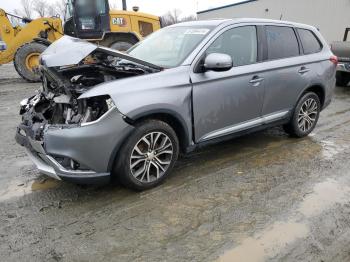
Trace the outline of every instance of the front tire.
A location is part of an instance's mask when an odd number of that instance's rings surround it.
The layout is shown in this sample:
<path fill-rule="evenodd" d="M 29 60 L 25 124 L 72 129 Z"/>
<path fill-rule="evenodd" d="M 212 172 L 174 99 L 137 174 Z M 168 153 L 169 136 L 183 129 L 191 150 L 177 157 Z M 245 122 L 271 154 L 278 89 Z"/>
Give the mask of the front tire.
<path fill-rule="evenodd" d="M 294 112 L 290 121 L 287 125 L 283 126 L 285 131 L 292 136 L 300 138 L 304 137 L 310 134 L 314 129 L 318 121 L 321 109 L 321 104 L 318 95 L 313 92 L 308 92 L 302 96 L 295 108 Z"/>
<path fill-rule="evenodd" d="M 29 82 L 39 82 L 41 79 L 37 69 L 39 66 L 39 56 L 46 50 L 47 46 L 40 43 L 34 42 L 30 42 L 32 43 L 27 43 L 20 47 L 16 52 L 14 59 L 14 65 L 16 70 L 21 77 Z"/>
<path fill-rule="evenodd" d="M 147 120 L 136 125 L 134 131 L 121 148 L 116 160 L 113 172 L 118 181 L 124 186 L 137 191 L 150 189 L 162 183 L 169 174 L 175 163 L 178 157 L 179 149 L 179 144 L 177 136 L 175 132 L 167 123 L 156 120 Z"/>

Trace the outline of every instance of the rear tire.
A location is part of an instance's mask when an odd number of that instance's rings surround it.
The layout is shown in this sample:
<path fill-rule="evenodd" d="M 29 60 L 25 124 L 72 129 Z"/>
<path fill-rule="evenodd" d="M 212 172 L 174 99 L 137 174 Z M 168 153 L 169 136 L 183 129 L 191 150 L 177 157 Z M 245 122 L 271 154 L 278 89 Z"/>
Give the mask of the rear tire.
<path fill-rule="evenodd" d="M 16 70 L 21 77 L 29 82 L 40 82 L 41 78 L 40 79 L 40 74 L 36 70 L 39 65 L 39 58 L 40 54 L 46 50 L 47 46 L 40 43 L 34 42 L 30 42 L 32 43 L 27 43 L 21 46 L 16 52 L 14 59 L 14 65 Z"/>
<path fill-rule="evenodd" d="M 321 109 L 321 105 L 319 97 L 313 92 L 308 92 L 303 95 L 296 106 L 291 119 L 289 123 L 283 126 L 285 131 L 292 136 L 300 138 L 304 137 L 310 134 L 314 129 L 318 121 Z"/>
<path fill-rule="evenodd" d="M 150 189 L 162 183 L 171 171 L 178 157 L 179 149 L 179 144 L 177 136 L 175 132 L 167 123 L 157 120 L 146 120 L 136 125 L 134 131 L 128 139 L 125 142 L 121 148 L 116 159 L 113 173 L 113 177 L 117 179 L 122 185 L 128 188 L 139 191 Z"/>
<path fill-rule="evenodd" d="M 344 87 L 348 86 L 348 85 L 350 81 L 350 75 L 349 73 L 341 72 L 337 72 L 336 75 L 336 80 L 337 86 Z"/>

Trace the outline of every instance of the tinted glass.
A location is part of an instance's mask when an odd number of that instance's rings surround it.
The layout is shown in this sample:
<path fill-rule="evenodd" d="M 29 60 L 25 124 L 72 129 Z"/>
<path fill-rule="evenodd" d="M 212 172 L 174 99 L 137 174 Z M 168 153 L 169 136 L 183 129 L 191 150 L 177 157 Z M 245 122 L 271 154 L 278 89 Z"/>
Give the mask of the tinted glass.
<path fill-rule="evenodd" d="M 107 10 L 106 9 L 106 5 L 105 0 L 76 0 L 76 10 L 79 16 L 92 16 L 98 14 L 106 14 Z"/>
<path fill-rule="evenodd" d="M 70 0 L 68 0 L 66 4 L 65 11 L 65 21 L 71 18 L 72 16 L 72 9 L 73 11 L 72 1 Z"/>
<path fill-rule="evenodd" d="M 298 29 L 298 31 L 302 44 L 304 51 L 305 54 L 310 54 L 319 52 L 322 48 L 320 42 L 314 34 L 314 33 L 309 30 L 302 29 Z"/>
<path fill-rule="evenodd" d="M 139 23 L 139 27 L 140 33 L 143 37 L 145 37 L 152 33 L 153 31 L 153 25 L 150 23 L 142 21 L 137 22 Z"/>
<path fill-rule="evenodd" d="M 293 29 L 289 27 L 273 26 L 266 26 L 266 30 L 268 49 L 268 59 L 271 60 L 291 57 L 299 55 L 299 45 L 295 33 Z"/>
<path fill-rule="evenodd" d="M 230 55 L 232 58 L 234 66 L 239 66 L 251 64 L 257 62 L 257 32 L 255 26 L 245 26 L 232 29 L 225 32 L 215 40 L 207 50 L 207 54 L 212 53 L 222 53 Z"/>

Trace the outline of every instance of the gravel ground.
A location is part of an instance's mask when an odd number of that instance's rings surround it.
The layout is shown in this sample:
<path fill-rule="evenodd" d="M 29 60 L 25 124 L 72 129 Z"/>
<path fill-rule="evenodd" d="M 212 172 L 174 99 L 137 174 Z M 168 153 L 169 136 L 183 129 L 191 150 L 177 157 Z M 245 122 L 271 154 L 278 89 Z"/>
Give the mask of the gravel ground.
<path fill-rule="evenodd" d="M 350 261 L 350 165 L 348 156 L 350 152 L 350 88 L 337 87 L 334 101 L 322 114 L 317 128 L 311 136 L 300 140 L 287 137 L 279 127 L 202 149 L 180 159 L 171 177 L 162 186 L 146 192 L 136 193 L 117 186 L 85 187 L 56 181 L 37 173 L 22 148 L 14 142 L 15 128 L 19 121 L 18 104 L 20 100 L 34 93 L 40 85 L 27 83 L 19 79 L 11 65 L 0 66 L 0 261 L 230 261 Z"/>

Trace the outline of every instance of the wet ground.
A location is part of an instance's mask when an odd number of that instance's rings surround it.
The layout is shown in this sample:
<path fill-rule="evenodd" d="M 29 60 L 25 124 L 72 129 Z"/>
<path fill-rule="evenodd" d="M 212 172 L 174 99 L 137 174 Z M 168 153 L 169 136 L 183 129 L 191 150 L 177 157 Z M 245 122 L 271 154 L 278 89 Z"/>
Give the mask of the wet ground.
<path fill-rule="evenodd" d="M 298 140 L 287 137 L 279 127 L 206 148 L 180 159 L 171 177 L 160 187 L 139 194 L 117 186 L 93 187 L 84 187 L 56 181 L 38 174 L 21 147 L 17 145 L 13 139 L 16 125 L 19 121 L 18 104 L 20 100 L 32 94 L 39 85 L 26 83 L 18 79 L 11 66 L 0 66 L 0 261 L 254 261 L 350 261 L 350 146 L 350 88 L 337 87 L 334 102 L 322 113 L 318 127 L 310 137 Z"/>

